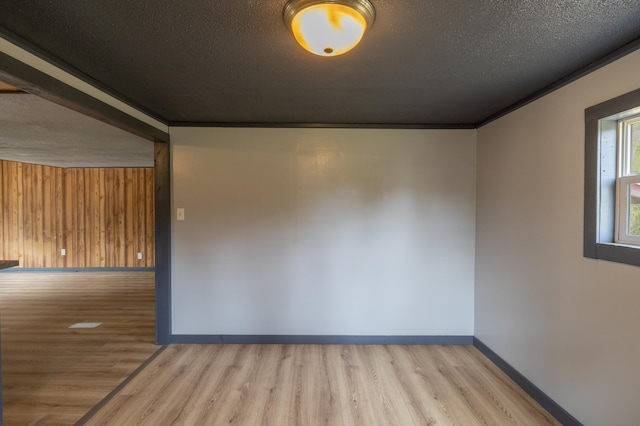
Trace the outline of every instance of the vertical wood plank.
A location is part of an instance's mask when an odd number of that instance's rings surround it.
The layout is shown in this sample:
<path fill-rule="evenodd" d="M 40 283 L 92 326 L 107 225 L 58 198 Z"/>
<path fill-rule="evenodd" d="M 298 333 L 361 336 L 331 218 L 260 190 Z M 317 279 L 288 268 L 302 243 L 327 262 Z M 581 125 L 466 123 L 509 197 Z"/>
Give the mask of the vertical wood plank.
<path fill-rule="evenodd" d="M 4 161 L 0 161 L 0 167 L 2 168 L 0 189 L 2 206 L 2 227 L 0 227 L 0 231 L 2 234 L 1 242 L 2 246 L 2 259 L 18 259 L 15 257 L 9 257 L 13 255 L 12 242 L 13 237 L 12 232 L 12 209 L 14 201 L 12 187 L 11 163 Z"/>
<path fill-rule="evenodd" d="M 125 239 L 125 266 L 130 267 L 135 265 L 135 240 L 133 237 L 135 220 L 134 219 L 134 195 L 133 197 L 134 188 L 133 170 L 128 168 L 129 169 L 125 169 Z"/>
<path fill-rule="evenodd" d="M 19 258 L 18 241 L 17 195 L 17 167 L 16 163 L 3 161 L 3 203 L 3 217 L 4 215 L 3 234 L 4 258 L 14 260 Z"/>
<path fill-rule="evenodd" d="M 101 262 L 100 257 L 101 252 L 100 229 L 100 194 L 99 169 L 93 168 L 94 169 L 89 169 L 91 178 L 89 183 L 91 190 L 92 205 L 91 206 L 91 215 L 89 218 L 89 225 L 91 230 L 92 242 L 92 247 L 89 251 L 90 263 L 89 261 L 91 267 L 99 267 Z"/>
<path fill-rule="evenodd" d="M 84 233 L 82 234 L 84 238 L 83 265 L 85 267 L 91 267 L 91 258 L 90 254 L 93 246 L 91 230 L 92 232 L 91 224 L 92 202 L 91 177 L 88 169 L 82 169 L 81 172 L 83 176 L 83 181 L 84 189 L 83 193 L 84 201 Z"/>
<path fill-rule="evenodd" d="M 55 267 L 64 267 L 64 258 L 61 254 L 61 249 L 65 248 L 64 217 L 64 170 L 61 168 L 56 168 L 55 171 L 54 206 L 55 216 L 55 243 L 54 251 Z"/>
<path fill-rule="evenodd" d="M 85 267 L 95 267 L 95 258 L 94 254 L 99 251 L 95 224 L 97 223 L 96 218 L 97 204 L 94 180 L 94 169 L 85 169 L 85 191 L 86 205 L 85 228 L 87 235 L 86 243 L 85 262 Z"/>
<path fill-rule="evenodd" d="M 9 198 L 10 194 L 7 190 L 7 181 L 9 178 L 6 162 L 0 160 L 0 203 L 2 215 L 0 218 L 0 259 L 12 259 L 9 256 L 9 216 L 10 202 Z"/>
<path fill-rule="evenodd" d="M 136 169 L 135 171 L 137 179 L 136 196 L 135 204 L 137 212 L 136 234 L 137 240 L 136 244 L 137 248 L 137 253 L 142 253 L 142 259 L 138 259 L 136 254 L 136 266 L 145 266 L 145 236 L 145 218 L 146 214 L 145 207 L 146 207 L 145 200 L 145 176 L 144 169 Z"/>
<path fill-rule="evenodd" d="M 14 236 L 14 240 L 17 240 L 18 246 L 18 258 L 22 267 L 24 267 L 24 261 L 25 253 L 23 233 L 24 233 L 24 168 L 22 163 L 16 163 L 16 175 L 15 179 L 16 195 L 15 199 L 16 201 L 14 208 L 15 217 L 16 221 L 14 226 L 15 230 Z"/>
<path fill-rule="evenodd" d="M 115 237 L 114 220 L 114 169 L 110 168 L 104 170 L 104 213 L 105 245 L 105 267 L 112 267 L 116 266 L 114 244 Z"/>
<path fill-rule="evenodd" d="M 154 219 L 155 215 L 154 196 L 154 169 L 150 168 L 145 169 L 145 183 L 146 181 L 145 198 L 146 205 L 145 212 L 146 219 L 145 230 L 146 241 L 145 248 L 145 267 L 153 267 L 155 263 L 155 223 Z"/>
<path fill-rule="evenodd" d="M 99 267 L 106 267 L 106 241 L 105 218 L 106 214 L 105 207 L 105 169 L 101 167 L 98 172 L 97 182 L 99 186 L 98 190 L 99 198 L 99 204 L 98 208 L 99 212 L 99 223 L 98 230 L 99 228 L 100 254 L 100 260 Z"/>
<path fill-rule="evenodd" d="M 74 237 L 75 231 L 75 220 L 76 216 L 75 209 L 76 204 L 75 189 L 76 182 L 73 170 L 65 170 L 64 173 L 64 208 L 63 206 L 65 245 L 66 254 L 63 258 L 63 267 L 71 267 L 73 264 L 73 258 L 75 251 L 75 241 Z"/>
<path fill-rule="evenodd" d="M 137 219 L 137 206 L 136 202 L 137 188 L 137 177 L 136 170 L 130 168 L 126 170 L 128 177 L 127 205 L 128 204 L 126 221 L 127 219 L 127 229 L 128 237 L 127 235 L 128 245 L 128 267 L 135 267 L 137 264 L 137 237 L 136 233 Z"/>
<path fill-rule="evenodd" d="M 39 268 L 43 268 L 44 248 L 44 243 L 43 239 L 44 235 L 43 204 L 43 179 L 42 181 L 43 166 L 39 165 L 33 165 L 34 172 L 33 177 L 33 186 L 32 190 L 34 194 L 34 205 L 32 213 L 34 215 L 33 242 L 33 266 Z"/>
<path fill-rule="evenodd" d="M 14 198 L 15 202 L 12 214 L 14 215 L 13 228 L 12 230 L 13 234 L 14 242 L 17 242 L 18 248 L 16 255 L 20 261 L 20 265 L 24 268 L 24 168 L 22 167 L 22 163 L 14 163 L 15 169 L 15 176 L 14 180 L 15 196 Z"/>
<path fill-rule="evenodd" d="M 0 259 L 10 259 L 9 244 L 9 233 L 10 225 L 9 227 L 10 213 L 10 194 L 7 183 L 10 178 L 9 174 L 8 165 L 5 161 L 0 160 L 0 203 L 2 215 L 0 219 Z"/>
<path fill-rule="evenodd" d="M 84 267 L 93 267 L 91 254 L 95 248 L 94 245 L 95 244 L 92 224 L 92 220 L 94 205 L 94 200 L 92 188 L 92 174 L 90 169 L 83 169 L 84 179 L 85 216 L 84 217 L 85 227 L 84 225 L 85 235 Z"/>
<path fill-rule="evenodd" d="M 41 262 L 42 267 L 48 268 L 52 267 L 53 250 L 51 245 L 56 246 L 53 244 L 52 207 L 52 178 L 51 174 L 52 168 L 47 166 L 40 166 L 42 183 L 42 191 L 41 204 L 39 206 L 42 218 L 42 253 L 40 262 Z"/>
<path fill-rule="evenodd" d="M 80 168 L 75 170 L 76 183 L 75 187 L 76 191 L 76 219 L 74 236 L 76 243 L 75 245 L 76 251 L 74 258 L 74 266 L 79 267 L 85 267 L 85 248 L 86 244 L 85 223 L 85 191 L 84 172 Z"/>
<path fill-rule="evenodd" d="M 115 174 L 115 182 L 116 182 L 114 191 L 115 199 L 114 211 L 115 213 L 114 224 L 116 228 L 115 250 L 117 258 L 117 265 L 121 266 L 125 266 L 125 220 L 124 216 L 125 212 L 124 208 L 125 200 L 125 191 L 124 186 L 125 182 L 124 169 L 116 169 Z"/>
<path fill-rule="evenodd" d="M 34 167 L 30 164 L 23 164 L 23 186 L 26 190 L 23 194 L 23 227 L 22 238 L 24 250 L 23 255 L 24 260 L 23 265 L 26 268 L 33 267 L 33 234 L 33 218 L 32 213 L 34 208 L 33 197 L 34 196 L 32 188 L 33 176 L 32 172 Z"/>
<path fill-rule="evenodd" d="M 31 258 L 30 244 L 26 244 L 25 241 L 29 240 L 31 236 L 31 219 L 27 212 L 29 211 L 30 199 L 30 190 L 22 193 L 22 204 L 19 237 L 22 248 L 22 260 L 23 258 L 22 267 L 28 267 L 32 266 L 30 262 Z M 31 182 L 31 168 L 29 164 L 22 164 L 22 176 L 21 183 L 22 187 L 28 186 L 27 182 Z"/>
<path fill-rule="evenodd" d="M 3 219 L 1 231 L 2 233 L 2 251 L 3 259 L 17 259 L 17 257 L 10 257 L 14 255 L 14 245 L 17 252 L 17 245 L 14 244 L 12 232 L 13 226 L 12 218 L 13 220 L 12 212 L 15 201 L 12 189 L 13 178 L 12 174 L 12 164 L 6 161 L 0 161 L 2 168 L 2 183 L 0 186 L 0 190 L 2 193 L 2 211 Z"/>
<path fill-rule="evenodd" d="M 2 161 L 3 174 L 2 181 L 3 203 L 2 201 L 4 219 L 2 233 L 3 231 L 3 259 L 19 259 L 18 240 L 17 196 L 17 164 L 12 162 Z"/>
<path fill-rule="evenodd" d="M 93 255 L 93 263 L 95 267 L 104 267 L 105 262 L 104 255 L 105 250 L 104 243 L 104 192 L 103 188 L 104 180 L 104 174 L 103 169 L 93 169 L 93 188 L 95 200 L 94 223 L 92 224 L 94 231 L 96 242 Z"/>
<path fill-rule="evenodd" d="M 57 241 L 56 218 L 56 195 L 57 173 L 58 168 L 47 166 L 49 175 L 49 204 L 45 203 L 45 209 L 48 209 L 50 213 L 49 222 L 49 236 L 50 240 L 48 260 L 45 261 L 52 267 L 57 267 L 57 255 L 56 251 Z"/>

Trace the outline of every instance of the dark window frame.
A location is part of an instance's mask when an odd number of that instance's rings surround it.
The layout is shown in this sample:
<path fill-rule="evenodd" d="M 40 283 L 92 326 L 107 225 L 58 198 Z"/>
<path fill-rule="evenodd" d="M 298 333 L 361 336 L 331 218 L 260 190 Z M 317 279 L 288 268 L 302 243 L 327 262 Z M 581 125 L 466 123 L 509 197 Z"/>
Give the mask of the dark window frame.
<path fill-rule="evenodd" d="M 618 120 L 637 114 L 640 106 L 640 89 L 639 89 L 585 109 L 585 174 L 584 185 L 584 257 L 640 266 L 640 247 L 615 243 L 616 169 Z"/>

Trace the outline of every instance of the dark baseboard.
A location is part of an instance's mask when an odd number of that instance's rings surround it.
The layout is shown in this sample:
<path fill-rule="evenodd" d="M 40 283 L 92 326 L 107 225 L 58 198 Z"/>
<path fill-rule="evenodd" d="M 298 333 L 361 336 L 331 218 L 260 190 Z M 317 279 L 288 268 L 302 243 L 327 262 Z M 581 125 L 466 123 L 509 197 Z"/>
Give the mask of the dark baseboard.
<path fill-rule="evenodd" d="M 142 272 L 144 271 L 149 272 L 155 271 L 155 267 L 90 267 L 88 268 L 15 268 L 3 269 L 0 273 L 11 273 L 54 272 Z"/>
<path fill-rule="evenodd" d="M 476 337 L 473 337 L 473 345 L 499 368 L 554 417 L 565 426 L 584 426 L 580 422 L 558 404 L 502 358 Z"/>
<path fill-rule="evenodd" d="M 360 336 L 338 335 L 171 335 L 171 343 L 178 344 L 345 344 L 368 345 L 473 345 L 473 336 Z"/>
<path fill-rule="evenodd" d="M 335 335 L 171 335 L 171 344 L 339 344 L 372 345 L 467 345 L 472 344 L 526 392 L 555 418 L 565 426 L 584 426 L 580 422 L 480 340 L 473 336 L 460 335 L 456 336 L 357 336 Z M 161 348 L 146 361 L 128 378 L 115 389 L 79 421 L 78 425 L 84 424 L 102 407 L 167 347 Z"/>

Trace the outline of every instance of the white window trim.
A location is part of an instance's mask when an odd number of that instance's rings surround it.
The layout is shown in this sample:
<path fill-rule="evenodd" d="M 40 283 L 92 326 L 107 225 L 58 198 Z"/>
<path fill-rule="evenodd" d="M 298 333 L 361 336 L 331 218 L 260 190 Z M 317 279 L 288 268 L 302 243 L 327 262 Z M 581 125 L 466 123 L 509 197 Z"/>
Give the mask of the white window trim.
<path fill-rule="evenodd" d="M 640 236 L 637 236 L 629 234 L 630 189 L 630 184 L 640 184 L 640 175 L 635 175 L 631 174 L 631 135 L 629 131 L 629 127 L 640 122 L 640 116 L 635 116 L 622 119 L 618 121 L 617 164 L 616 193 L 616 201 L 615 242 L 624 244 L 635 245 L 640 245 Z"/>
<path fill-rule="evenodd" d="M 640 245 L 640 236 L 629 235 L 629 204 L 630 200 L 629 187 L 633 183 L 640 184 L 640 175 L 636 175 L 634 176 L 627 176 L 619 177 L 617 181 L 617 202 L 616 202 L 618 211 L 616 225 L 616 242 L 633 245 Z"/>

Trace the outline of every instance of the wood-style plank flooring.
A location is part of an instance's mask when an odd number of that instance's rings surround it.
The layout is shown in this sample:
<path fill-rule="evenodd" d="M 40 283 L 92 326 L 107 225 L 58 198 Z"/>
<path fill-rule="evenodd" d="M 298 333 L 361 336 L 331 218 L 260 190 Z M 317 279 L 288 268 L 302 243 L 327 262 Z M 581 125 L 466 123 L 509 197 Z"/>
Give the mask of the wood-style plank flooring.
<path fill-rule="evenodd" d="M 33 273 L 0 273 L 0 317 L 2 344 L 2 377 L 4 408 L 4 425 L 70 425 L 75 423 L 154 353 L 160 348 L 154 344 L 154 272 Z M 97 329 L 68 329 L 76 322 L 103 322 Z"/>
<path fill-rule="evenodd" d="M 317 425 L 462 425 L 559 425 L 554 419 L 476 349 L 470 346 L 365 346 L 271 345 L 174 345 L 168 347 L 88 421 L 88 425 Z"/>

